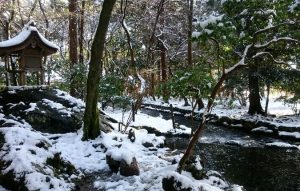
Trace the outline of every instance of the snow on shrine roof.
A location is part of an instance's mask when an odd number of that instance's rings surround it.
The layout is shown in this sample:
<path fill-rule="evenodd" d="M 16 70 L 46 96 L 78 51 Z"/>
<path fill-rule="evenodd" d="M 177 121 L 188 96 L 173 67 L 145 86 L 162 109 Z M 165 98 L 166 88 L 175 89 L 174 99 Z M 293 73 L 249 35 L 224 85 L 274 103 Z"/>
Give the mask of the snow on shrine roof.
<path fill-rule="evenodd" d="M 16 36 L 8 40 L 0 42 L 0 48 L 10 47 L 17 46 L 21 44 L 28 39 L 28 38 L 32 32 L 36 32 L 38 35 L 41 41 L 47 46 L 54 49 L 58 50 L 59 48 L 58 46 L 48 40 L 42 35 L 39 32 L 35 26 L 31 26 L 32 22 L 30 22 L 26 24 L 20 33 Z"/>

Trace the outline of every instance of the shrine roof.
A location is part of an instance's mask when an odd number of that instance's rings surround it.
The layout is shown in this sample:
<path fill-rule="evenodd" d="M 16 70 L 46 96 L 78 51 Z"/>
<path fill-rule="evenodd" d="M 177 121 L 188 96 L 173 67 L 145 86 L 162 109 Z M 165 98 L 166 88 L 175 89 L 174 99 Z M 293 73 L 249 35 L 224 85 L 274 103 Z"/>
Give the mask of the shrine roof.
<path fill-rule="evenodd" d="M 49 55 L 55 53 L 59 48 L 58 46 L 48 40 L 42 35 L 40 33 L 37 29 L 33 24 L 33 22 L 28 22 L 30 23 L 26 24 L 20 33 L 11 39 L 0 42 L 0 56 L 6 55 L 27 48 L 32 42 L 36 43 L 39 48 L 43 49 L 43 54 L 45 55 Z"/>

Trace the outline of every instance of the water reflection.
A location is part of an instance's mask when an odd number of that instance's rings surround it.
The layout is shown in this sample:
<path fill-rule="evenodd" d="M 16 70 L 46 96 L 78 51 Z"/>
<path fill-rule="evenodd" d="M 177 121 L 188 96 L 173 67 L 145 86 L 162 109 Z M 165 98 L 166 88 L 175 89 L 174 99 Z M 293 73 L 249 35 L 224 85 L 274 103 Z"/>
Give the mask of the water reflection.
<path fill-rule="evenodd" d="M 196 152 L 200 153 L 205 168 L 215 170 L 221 172 L 228 181 L 237 184 L 242 185 L 249 191 L 300 191 L 300 150 L 277 149 L 265 147 L 266 142 L 281 141 L 279 140 L 263 136 L 252 135 L 236 130 L 208 125 L 203 134 L 202 138 L 196 148 Z M 174 149 L 184 150 L 189 140 L 181 138 L 171 138 L 167 140 L 167 144 Z M 190 126 L 196 122 L 191 123 L 191 121 L 180 116 L 176 116 L 176 122 L 183 125 Z M 152 115 L 158 116 L 159 112 L 143 109 L 143 112 Z M 160 113 L 164 119 L 170 119 L 171 117 L 169 113 Z M 232 143 L 239 143 L 233 145 Z"/>
<path fill-rule="evenodd" d="M 243 147 L 230 145 L 216 144 L 209 144 L 201 143 L 196 152 L 199 152 L 203 160 L 205 168 L 212 169 L 222 172 L 228 181 L 242 185 L 249 191 L 300 191 L 300 152 L 296 150 L 290 150 L 266 148 L 248 147 Z"/>

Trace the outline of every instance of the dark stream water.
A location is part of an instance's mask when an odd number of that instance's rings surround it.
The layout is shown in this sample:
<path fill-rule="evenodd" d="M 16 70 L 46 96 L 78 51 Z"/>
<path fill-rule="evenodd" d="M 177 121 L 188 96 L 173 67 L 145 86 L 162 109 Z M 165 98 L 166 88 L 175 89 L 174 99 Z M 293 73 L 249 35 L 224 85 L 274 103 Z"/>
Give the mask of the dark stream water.
<path fill-rule="evenodd" d="M 263 136 L 255 135 L 250 135 L 244 132 L 227 128 L 208 125 L 203 134 L 203 135 L 196 148 L 196 152 L 199 153 L 203 162 L 204 168 L 215 170 L 221 172 L 227 181 L 244 186 L 249 191 L 300 191 L 300 151 L 296 150 L 280 148 L 281 149 L 266 147 L 265 144 L 270 142 L 279 141 L 279 140 Z M 179 138 L 167 139 L 168 144 L 172 147 L 181 150 L 185 149 L 188 141 L 187 139 Z M 175 119 L 177 123 L 190 127 L 196 125 L 196 122 L 191 123 L 191 120 L 185 118 L 177 115 Z M 142 112 L 146 113 L 153 116 L 162 115 L 163 118 L 170 119 L 171 115 L 168 113 L 161 113 L 143 108 Z"/>

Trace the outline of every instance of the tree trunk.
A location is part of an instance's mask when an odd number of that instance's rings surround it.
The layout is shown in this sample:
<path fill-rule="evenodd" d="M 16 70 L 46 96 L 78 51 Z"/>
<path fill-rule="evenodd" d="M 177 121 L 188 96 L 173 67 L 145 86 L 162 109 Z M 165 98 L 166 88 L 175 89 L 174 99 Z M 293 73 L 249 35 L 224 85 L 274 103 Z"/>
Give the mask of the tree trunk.
<path fill-rule="evenodd" d="M 77 44 L 78 46 L 77 37 L 77 15 L 76 17 L 77 11 L 77 0 L 69 0 L 69 48 L 70 68 L 71 72 L 70 87 L 70 95 L 77 97 L 76 88 L 77 90 L 76 73 L 75 71 L 74 73 L 74 67 L 78 62 L 78 57 Z"/>
<path fill-rule="evenodd" d="M 9 18 L 4 23 L 4 31 L 5 37 L 7 40 L 11 38 L 10 37 L 11 24 L 15 17 L 15 2 L 14 0 L 10 2 L 10 8 L 12 8 L 8 10 L 10 14 Z M 11 69 L 12 65 L 12 62 L 10 62 L 8 54 L 5 58 L 5 63 L 6 71 L 5 75 L 6 79 L 6 86 L 11 85 L 10 77 L 11 77 L 9 72 L 7 70 Z M 13 81 L 17 80 L 16 79 L 16 73 L 13 73 L 12 75 Z M 21 73 L 22 76 L 25 73 Z M 16 82 L 12 82 L 14 83 Z"/>
<path fill-rule="evenodd" d="M 270 87 L 271 86 L 270 82 L 267 82 L 267 95 L 266 99 L 265 112 L 265 116 L 269 115 L 268 114 L 268 109 L 269 101 Z"/>
<path fill-rule="evenodd" d="M 249 93 L 250 91 L 249 98 L 249 108 L 248 113 L 252 115 L 255 114 L 264 114 L 264 112 L 262 108 L 261 103 L 259 89 L 259 80 L 257 74 L 257 66 L 253 66 L 249 67 L 249 72 L 248 76 L 249 80 Z"/>
<path fill-rule="evenodd" d="M 160 61 L 161 77 L 161 82 L 164 83 L 167 81 L 167 72 L 166 55 L 166 47 L 164 45 L 163 41 L 159 39 L 160 45 Z M 163 88 L 163 97 L 166 98 L 168 97 L 168 93 L 165 88 L 164 90 Z"/>
<path fill-rule="evenodd" d="M 80 18 L 79 36 L 79 63 L 84 63 L 84 58 L 83 47 L 84 31 L 84 23 L 85 7 L 85 1 L 82 1 L 81 5 Z"/>
<path fill-rule="evenodd" d="M 198 141 L 201 134 L 205 127 L 207 114 L 209 114 L 211 111 L 215 98 L 219 91 L 224 81 L 233 73 L 242 68 L 246 66 L 245 64 L 240 64 L 241 60 L 230 70 L 226 73 L 227 72 L 224 72 L 214 87 L 212 91 L 206 108 L 204 112 L 203 113 L 202 119 L 197 129 L 190 140 L 186 150 L 184 154 L 178 163 L 177 172 L 181 173 L 184 168 L 186 163 L 192 154 L 193 148 L 194 150 L 195 145 Z M 248 45 L 244 51 L 244 52 L 242 60 L 246 60 L 245 59 L 249 50 L 252 46 L 253 45 Z"/>
<path fill-rule="evenodd" d="M 128 4 L 127 0 L 125 0 L 125 4 L 124 5 L 124 0 L 121 0 L 121 11 L 123 15 L 121 22 L 122 27 L 125 32 L 128 46 L 130 55 L 129 73 L 129 75 L 132 75 L 135 80 L 139 80 L 137 73 L 136 65 L 135 56 L 134 50 L 132 46 L 132 42 L 130 34 L 128 29 L 126 25 L 126 21 L 125 20 L 126 16 L 127 2 Z"/>
<path fill-rule="evenodd" d="M 203 108 L 204 108 L 204 103 L 202 99 L 203 98 L 198 97 L 196 100 L 196 102 L 198 106 L 198 111 Z"/>
<path fill-rule="evenodd" d="M 187 56 L 188 66 L 192 66 L 193 62 L 192 64 L 192 28 L 193 12 L 193 2 L 194 4 L 193 0 L 188 0 L 188 5 L 189 9 L 188 14 L 188 37 L 187 35 L 188 43 Z"/>
<path fill-rule="evenodd" d="M 87 83 L 87 87 L 86 106 L 84 116 L 84 129 L 83 140 L 94 139 L 100 135 L 100 130 L 99 111 L 97 106 L 98 104 L 98 92 L 100 79 L 102 68 L 102 63 L 105 41 L 106 35 L 108 28 L 109 22 L 112 12 L 116 0 L 104 0 L 101 13 L 100 12 L 100 17 L 98 25 L 91 49 L 91 56 L 89 65 L 89 69 Z"/>
<path fill-rule="evenodd" d="M 187 98 L 185 97 L 183 97 L 184 101 L 184 106 L 190 106 L 190 105 Z"/>
<path fill-rule="evenodd" d="M 227 73 L 223 73 L 222 75 L 215 86 L 214 87 L 212 91 L 206 108 L 204 112 L 203 113 L 202 119 L 197 129 L 194 133 L 183 156 L 182 157 L 179 162 L 177 169 L 177 170 L 180 174 L 184 168 L 187 161 L 192 154 L 192 152 L 196 143 L 197 143 L 201 134 L 205 127 L 206 121 L 206 115 L 210 113 L 216 96 L 218 93 L 224 81 L 233 73 L 238 70 L 240 70 L 238 69 L 245 66 L 241 65 L 240 66 L 235 68 L 229 72 Z"/>
<path fill-rule="evenodd" d="M 39 6 L 44 18 L 46 26 L 45 37 L 45 38 L 49 38 L 48 37 L 49 21 L 45 12 L 45 10 L 41 1 L 42 0 L 37 1 L 39 2 Z M 44 71 L 45 73 L 43 66 L 40 75 L 40 79 L 39 79 L 41 84 L 43 85 L 44 83 Z M 43 65 L 44 66 L 48 65 L 47 64 L 47 58 L 45 55 L 43 58 Z M 49 86 L 50 84 L 50 79 L 49 81 Z M 50 78 L 49 76 L 48 78 Z"/>
<path fill-rule="evenodd" d="M 151 48 L 154 41 L 155 33 L 156 29 L 159 19 L 161 12 L 162 14 L 164 4 L 165 2 L 165 0 L 160 0 L 158 7 L 158 9 L 156 14 L 156 18 L 154 24 L 152 28 L 152 31 L 150 35 L 149 34 L 149 38 L 147 50 L 147 56 L 146 63 L 148 67 L 150 64 L 150 60 L 152 53 Z"/>

